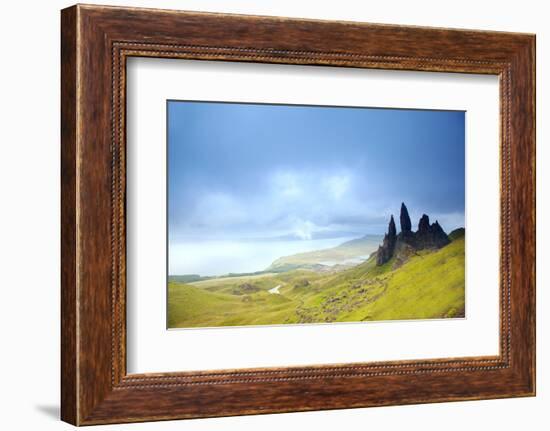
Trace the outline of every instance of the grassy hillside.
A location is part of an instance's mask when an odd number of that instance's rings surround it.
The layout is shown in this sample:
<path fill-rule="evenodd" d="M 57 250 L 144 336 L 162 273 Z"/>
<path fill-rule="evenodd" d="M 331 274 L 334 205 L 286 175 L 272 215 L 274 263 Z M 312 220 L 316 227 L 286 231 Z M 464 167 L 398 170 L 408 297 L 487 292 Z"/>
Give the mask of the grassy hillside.
<path fill-rule="evenodd" d="M 168 303 L 169 327 L 191 327 L 336 322 L 463 317 L 465 307 L 464 232 L 456 235 L 452 243 L 437 251 L 422 251 L 415 254 L 399 267 L 394 258 L 382 266 L 376 266 L 375 255 L 365 262 L 350 269 L 335 273 L 321 273 L 303 270 L 240 277 L 220 278 L 185 284 L 178 282 L 169 282 Z M 279 294 L 268 292 L 278 286 Z"/>

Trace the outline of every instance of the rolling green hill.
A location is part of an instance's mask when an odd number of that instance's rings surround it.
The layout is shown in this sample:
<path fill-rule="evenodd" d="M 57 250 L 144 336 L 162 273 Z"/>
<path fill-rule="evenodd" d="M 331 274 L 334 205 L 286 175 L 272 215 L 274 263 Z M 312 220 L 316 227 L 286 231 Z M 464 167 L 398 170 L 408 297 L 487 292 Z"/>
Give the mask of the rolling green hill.
<path fill-rule="evenodd" d="M 357 264 L 369 257 L 371 253 L 375 252 L 382 239 L 380 235 L 366 235 L 363 237 L 345 242 L 335 247 L 331 248 L 296 254 L 282 257 L 274 261 L 266 270 L 266 272 L 296 269 L 300 268 L 313 269 L 318 265 L 334 265 Z"/>
<path fill-rule="evenodd" d="M 371 321 L 463 317 L 465 312 L 465 255 L 464 230 L 457 232 L 450 244 L 436 251 L 423 250 L 410 255 L 403 261 L 398 255 L 382 266 L 376 266 L 376 256 L 372 255 L 367 261 L 349 269 L 333 273 L 322 273 L 299 269 L 278 273 L 266 273 L 248 276 L 221 278 L 188 283 L 170 281 L 168 295 L 168 327 L 173 328 L 335 322 Z M 297 258 L 294 254 L 293 260 L 306 259 L 310 257 Z"/>
<path fill-rule="evenodd" d="M 299 269 L 305 269 L 314 271 L 329 272 L 335 272 L 358 264 L 366 260 L 372 252 L 376 251 L 382 237 L 375 235 L 364 235 L 366 236 L 345 242 L 333 248 L 323 249 L 286 256 L 280 258 L 276 260 L 265 270 L 248 273 L 231 273 L 220 276 L 201 276 L 197 274 L 169 275 L 168 282 L 187 283 L 193 283 L 211 280 L 223 280 L 225 283 L 227 278 L 238 278 L 265 275 L 272 275 L 275 273 L 282 273 Z"/>

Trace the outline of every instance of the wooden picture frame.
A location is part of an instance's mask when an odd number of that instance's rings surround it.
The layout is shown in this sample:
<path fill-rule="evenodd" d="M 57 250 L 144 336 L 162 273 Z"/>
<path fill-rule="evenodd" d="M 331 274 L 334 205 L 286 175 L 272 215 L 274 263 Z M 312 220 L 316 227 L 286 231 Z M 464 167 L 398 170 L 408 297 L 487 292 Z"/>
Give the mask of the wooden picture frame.
<path fill-rule="evenodd" d="M 111 7 L 77 5 L 62 11 L 61 41 L 62 237 L 61 416 L 64 421 L 78 425 L 330 409 L 527 396 L 535 395 L 535 35 L 525 34 L 415 27 Z M 133 56 L 333 66 L 342 67 L 491 74 L 500 76 L 501 162 L 500 355 L 492 357 L 469 357 L 338 365 L 128 375 L 126 371 L 125 270 L 125 109 L 126 59 Z"/>

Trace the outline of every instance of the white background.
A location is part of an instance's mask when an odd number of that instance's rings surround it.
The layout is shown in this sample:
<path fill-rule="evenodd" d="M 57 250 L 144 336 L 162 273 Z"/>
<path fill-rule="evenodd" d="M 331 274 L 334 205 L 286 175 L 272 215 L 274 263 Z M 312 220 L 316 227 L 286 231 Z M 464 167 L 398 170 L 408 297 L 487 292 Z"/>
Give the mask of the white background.
<path fill-rule="evenodd" d="M 127 245 L 128 249 L 128 369 L 129 373 L 340 363 L 470 356 L 498 355 L 499 215 L 499 81 L 497 76 L 396 71 L 363 70 L 359 69 L 217 62 L 140 58 L 128 62 L 128 132 L 127 153 L 128 187 Z M 363 106 L 461 110 L 466 112 L 466 319 L 456 319 L 300 325 L 280 325 L 234 328 L 166 330 L 166 148 L 166 99 L 218 100 L 344 106 Z"/>
<path fill-rule="evenodd" d="M 4 2 L 0 19 L 2 50 L 1 78 L 0 175 L 2 206 L 0 213 L 0 269 L 2 296 L 0 311 L 2 341 L 0 395 L 2 404 L 1 427 L 9 430 L 28 429 L 53 430 L 71 428 L 57 420 L 59 405 L 59 45 L 59 9 L 71 3 L 63 1 Z M 550 39 L 549 14 L 543 1 L 464 1 L 449 3 L 434 1 L 396 1 L 390 2 L 267 0 L 263 1 L 209 0 L 186 1 L 140 0 L 112 2 L 105 0 L 101 3 L 126 5 L 331 19 L 355 20 L 386 23 L 533 32 L 537 32 L 538 202 L 538 320 L 538 397 L 532 398 L 318 412 L 100 427 L 95 429 L 198 430 L 363 429 L 460 430 L 487 428 L 502 430 L 547 429 L 550 419 L 549 326 L 550 298 L 544 287 L 550 282 L 548 265 L 543 265 L 550 260 L 550 227 L 541 221 L 550 219 L 549 193 L 545 191 L 550 183 L 550 170 L 542 169 L 550 163 L 550 151 L 546 145 L 550 128 L 544 120 L 550 117 L 549 66 Z"/>

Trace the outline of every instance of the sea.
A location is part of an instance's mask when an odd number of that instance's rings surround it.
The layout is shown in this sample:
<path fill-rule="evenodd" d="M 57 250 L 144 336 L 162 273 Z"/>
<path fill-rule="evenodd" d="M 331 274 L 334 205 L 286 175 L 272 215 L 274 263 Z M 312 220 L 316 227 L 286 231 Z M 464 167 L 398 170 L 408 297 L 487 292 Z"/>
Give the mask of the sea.
<path fill-rule="evenodd" d="M 170 243 L 169 248 L 168 269 L 170 275 L 197 274 L 201 276 L 218 276 L 233 273 L 246 273 L 266 270 L 277 258 L 300 253 L 335 247 L 355 237 L 340 237 L 342 238 L 318 239 L 277 240 L 245 241 L 199 241 Z"/>

